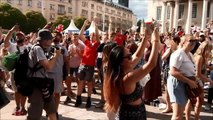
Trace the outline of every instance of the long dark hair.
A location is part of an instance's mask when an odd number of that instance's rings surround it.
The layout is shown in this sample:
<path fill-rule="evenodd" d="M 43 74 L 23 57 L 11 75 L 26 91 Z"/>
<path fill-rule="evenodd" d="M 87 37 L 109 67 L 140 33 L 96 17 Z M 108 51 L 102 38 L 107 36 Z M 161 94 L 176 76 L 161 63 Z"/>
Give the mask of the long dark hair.
<path fill-rule="evenodd" d="M 124 51 L 124 47 L 122 46 L 116 46 L 116 47 L 112 49 L 109 56 L 109 60 L 107 65 L 108 65 L 106 74 L 104 82 L 104 96 L 106 100 L 105 109 L 108 112 L 117 112 L 119 106 L 121 102 L 120 97 L 120 89 L 122 86 L 122 85 L 121 81 L 124 74 L 122 69 L 121 68 L 121 64 L 123 61 Z"/>

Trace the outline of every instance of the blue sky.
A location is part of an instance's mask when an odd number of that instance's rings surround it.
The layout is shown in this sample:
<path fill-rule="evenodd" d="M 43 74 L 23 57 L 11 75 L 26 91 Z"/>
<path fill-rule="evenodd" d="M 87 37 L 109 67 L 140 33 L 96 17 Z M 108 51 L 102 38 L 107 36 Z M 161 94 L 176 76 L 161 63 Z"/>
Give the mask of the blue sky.
<path fill-rule="evenodd" d="M 129 8 L 132 9 L 133 13 L 136 14 L 138 19 L 144 19 L 142 18 L 146 19 L 147 15 L 147 9 L 148 3 L 147 5 L 148 1 L 149 0 L 129 0 Z M 117 0 L 112 0 L 117 3 L 119 1 Z"/>

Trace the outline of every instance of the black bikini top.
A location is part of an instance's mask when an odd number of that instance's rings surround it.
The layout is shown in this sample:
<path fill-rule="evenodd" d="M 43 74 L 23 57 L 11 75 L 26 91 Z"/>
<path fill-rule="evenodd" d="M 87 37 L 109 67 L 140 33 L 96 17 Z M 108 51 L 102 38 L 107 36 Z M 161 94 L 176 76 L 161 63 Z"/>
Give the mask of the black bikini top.
<path fill-rule="evenodd" d="M 120 95 L 122 103 L 123 102 L 124 103 L 128 103 L 133 102 L 139 99 L 139 98 L 143 98 L 142 97 L 143 90 L 142 87 L 139 83 L 140 82 L 136 83 L 136 87 L 134 91 L 135 92 L 130 93 L 132 94 L 125 95 L 127 94 L 122 94 Z"/>

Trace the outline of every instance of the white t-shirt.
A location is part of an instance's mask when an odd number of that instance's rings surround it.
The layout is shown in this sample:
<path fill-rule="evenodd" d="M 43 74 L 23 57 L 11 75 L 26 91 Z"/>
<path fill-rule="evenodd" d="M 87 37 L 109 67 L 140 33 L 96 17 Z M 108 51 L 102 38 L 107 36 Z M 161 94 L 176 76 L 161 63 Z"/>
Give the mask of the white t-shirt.
<path fill-rule="evenodd" d="M 10 53 L 13 53 L 18 51 L 17 46 L 17 44 L 15 43 L 10 43 L 10 45 L 8 49 L 9 54 Z M 21 52 L 23 52 L 26 48 L 27 50 L 27 46 L 25 45 L 21 46 L 19 46 L 20 53 Z"/>
<path fill-rule="evenodd" d="M 77 46 L 74 44 L 69 45 L 69 46 L 68 50 L 70 54 L 70 52 L 75 55 L 71 56 L 70 57 L 70 67 L 75 68 L 79 67 L 82 59 L 83 58 L 76 53 L 77 49 L 79 51 L 81 51 L 85 49 L 85 45 L 80 42 L 79 43 Z"/>
<path fill-rule="evenodd" d="M 170 63 L 170 70 L 172 66 L 173 67 L 174 67 L 180 71 L 183 75 L 188 77 L 193 76 L 195 76 L 195 66 L 194 62 L 192 62 L 185 52 L 184 51 L 183 49 L 179 49 L 177 50 L 173 53 L 171 54 Z M 193 57 L 191 53 L 190 54 L 190 55 L 193 61 L 194 61 L 193 59 Z"/>

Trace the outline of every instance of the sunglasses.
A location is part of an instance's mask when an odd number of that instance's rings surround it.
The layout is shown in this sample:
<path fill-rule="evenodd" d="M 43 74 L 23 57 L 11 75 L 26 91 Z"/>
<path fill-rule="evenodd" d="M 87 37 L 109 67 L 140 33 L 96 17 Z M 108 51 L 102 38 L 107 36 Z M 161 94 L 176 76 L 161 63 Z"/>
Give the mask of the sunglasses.
<path fill-rule="evenodd" d="M 129 60 L 133 59 L 132 58 L 132 54 L 128 54 L 122 58 L 125 58 L 123 59 L 127 58 Z"/>
<path fill-rule="evenodd" d="M 194 40 L 190 40 L 187 42 L 190 42 L 190 45 L 194 45 L 199 41 Z"/>

